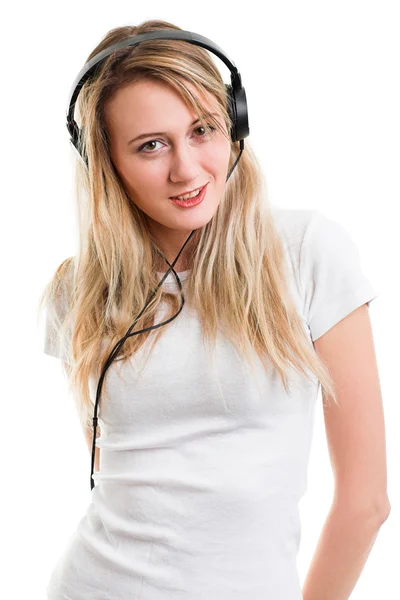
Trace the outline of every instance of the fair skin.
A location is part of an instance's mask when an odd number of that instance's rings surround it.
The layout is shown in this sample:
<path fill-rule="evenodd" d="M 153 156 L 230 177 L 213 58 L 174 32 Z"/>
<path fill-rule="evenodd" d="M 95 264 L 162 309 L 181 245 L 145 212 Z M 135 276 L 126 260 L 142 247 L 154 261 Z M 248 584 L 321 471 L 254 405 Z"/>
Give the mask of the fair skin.
<path fill-rule="evenodd" d="M 133 202 L 146 214 L 149 230 L 171 264 L 173 262 L 192 231 L 200 229 L 212 219 L 218 207 L 225 188 L 230 156 L 230 139 L 216 129 L 211 135 L 201 126 L 201 122 L 191 125 L 198 115 L 187 107 L 179 95 L 164 83 L 144 79 L 120 89 L 106 105 L 105 114 L 110 142 L 110 155 L 126 192 Z M 192 208 L 181 208 L 171 202 L 170 198 L 208 183 L 204 202 Z M 174 267 L 177 272 L 188 268 L 186 251 L 193 237 Z M 218 111 L 209 101 L 210 97 L 204 96 L 202 104 L 210 112 Z M 149 132 L 165 132 L 165 135 L 149 135 L 142 139 L 128 143 L 136 137 Z M 164 261 L 162 268 L 164 272 L 169 268 Z M 218 121 L 223 124 L 221 114 Z"/>
<path fill-rule="evenodd" d="M 324 419 L 331 464 L 334 476 L 334 496 L 331 508 L 322 532 L 302 590 L 304 600 L 347 600 L 356 584 L 377 536 L 380 527 L 389 515 L 390 505 L 387 493 L 387 476 L 384 417 L 379 377 L 368 306 L 364 304 L 349 314 L 314 342 L 315 349 L 327 366 L 338 390 L 339 409 L 329 398 L 324 403 Z"/>

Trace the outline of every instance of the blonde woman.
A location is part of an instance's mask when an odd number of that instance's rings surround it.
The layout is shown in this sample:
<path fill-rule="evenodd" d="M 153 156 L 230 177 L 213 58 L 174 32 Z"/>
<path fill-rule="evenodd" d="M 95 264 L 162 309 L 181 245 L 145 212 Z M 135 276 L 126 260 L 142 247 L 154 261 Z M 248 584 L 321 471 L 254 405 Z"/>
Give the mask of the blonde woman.
<path fill-rule="evenodd" d="M 341 600 L 351 595 L 375 538 L 390 509 L 387 493 L 383 411 L 368 306 L 377 294 L 360 267 L 358 251 L 346 229 L 317 210 L 270 208 L 264 178 L 251 145 L 232 137 L 232 112 L 222 78 L 206 49 L 179 39 L 155 39 L 119 49 L 108 55 L 81 88 L 77 102 L 81 123 L 80 151 L 84 160 L 77 160 L 79 247 L 75 255 L 61 263 L 41 297 L 47 314 L 45 352 L 62 360 L 94 463 L 92 501 L 53 570 L 47 589 L 48 600 L 158 600 L 162 599 L 199 600 Z M 332 506 L 302 591 L 295 563 L 300 541 L 299 501 L 306 490 L 306 475 L 316 401 L 320 386 L 335 483 Z M 167 21 L 147 21 L 138 26 L 113 28 L 87 58 L 87 62 L 112 45 L 139 34 L 160 30 L 183 31 Z M 93 416 L 100 378 L 107 369 L 97 418 Z M 106 361 L 118 345 L 112 364 Z"/>

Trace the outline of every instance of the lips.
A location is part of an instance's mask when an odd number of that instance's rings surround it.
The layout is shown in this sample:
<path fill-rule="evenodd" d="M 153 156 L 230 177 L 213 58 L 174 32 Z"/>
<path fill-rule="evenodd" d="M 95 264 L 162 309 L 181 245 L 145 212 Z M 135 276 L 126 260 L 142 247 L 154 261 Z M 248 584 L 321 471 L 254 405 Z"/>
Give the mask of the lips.
<path fill-rule="evenodd" d="M 183 193 L 176 196 L 170 197 L 171 198 L 177 199 L 179 195 L 180 196 L 183 196 L 187 194 L 191 193 L 195 191 L 200 191 L 208 184 L 205 184 L 205 185 L 199 188 L 197 188 L 193 190 L 187 191 Z"/>

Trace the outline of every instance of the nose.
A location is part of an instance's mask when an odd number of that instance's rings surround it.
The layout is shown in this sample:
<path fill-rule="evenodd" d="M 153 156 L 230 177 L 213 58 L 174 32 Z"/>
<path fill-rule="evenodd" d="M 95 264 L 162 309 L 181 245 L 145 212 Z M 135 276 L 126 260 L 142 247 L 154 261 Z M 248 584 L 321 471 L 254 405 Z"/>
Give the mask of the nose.
<path fill-rule="evenodd" d="M 185 140 L 175 145 L 175 148 L 172 153 L 170 172 L 170 180 L 173 182 L 194 182 L 198 181 L 199 169 L 199 150 L 190 146 L 190 144 Z"/>

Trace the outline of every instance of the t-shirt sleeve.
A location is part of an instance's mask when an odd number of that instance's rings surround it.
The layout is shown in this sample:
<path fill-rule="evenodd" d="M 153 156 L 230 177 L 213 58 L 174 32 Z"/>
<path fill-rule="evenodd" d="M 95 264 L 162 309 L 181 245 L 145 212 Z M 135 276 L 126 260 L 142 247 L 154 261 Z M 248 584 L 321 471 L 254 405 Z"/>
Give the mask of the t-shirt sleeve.
<path fill-rule="evenodd" d="M 308 226 L 301 246 L 300 263 L 300 279 L 303 292 L 304 303 L 303 310 L 309 328 L 312 341 L 317 339 L 350 313 L 365 303 L 369 304 L 377 296 L 377 292 L 361 268 L 359 251 L 348 231 L 340 224 L 316 210 Z"/>
<path fill-rule="evenodd" d="M 68 342 L 68 333 L 65 337 L 64 346 L 61 331 L 61 325 L 64 320 L 67 313 L 68 303 L 67 289 L 63 281 L 61 280 L 56 297 L 46 306 L 45 311 L 44 342 L 43 349 L 45 354 L 58 358 L 66 362 L 70 363 L 70 359 L 68 356 L 67 346 Z"/>

